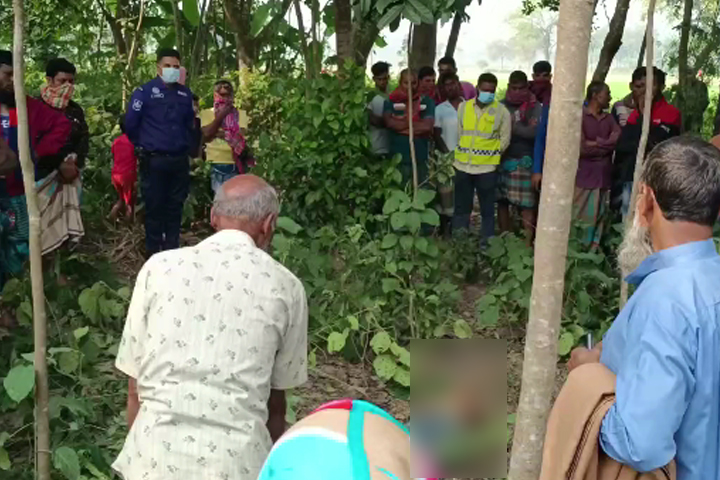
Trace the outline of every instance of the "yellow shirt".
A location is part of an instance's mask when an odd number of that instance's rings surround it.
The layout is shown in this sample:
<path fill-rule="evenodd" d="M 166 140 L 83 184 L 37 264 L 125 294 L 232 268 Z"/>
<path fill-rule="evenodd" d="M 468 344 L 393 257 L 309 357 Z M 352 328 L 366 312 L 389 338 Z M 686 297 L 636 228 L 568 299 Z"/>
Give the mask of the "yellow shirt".
<path fill-rule="evenodd" d="M 211 163 L 218 164 L 235 164 L 234 160 L 232 150 L 228 143 L 223 138 L 215 138 L 210 142 L 206 142 L 206 160 Z M 215 118 L 214 110 L 211 108 L 200 111 L 201 127 L 207 126 L 213 122 Z M 241 128 L 246 129 L 248 122 L 247 115 L 244 110 L 239 110 L 239 123 Z"/>

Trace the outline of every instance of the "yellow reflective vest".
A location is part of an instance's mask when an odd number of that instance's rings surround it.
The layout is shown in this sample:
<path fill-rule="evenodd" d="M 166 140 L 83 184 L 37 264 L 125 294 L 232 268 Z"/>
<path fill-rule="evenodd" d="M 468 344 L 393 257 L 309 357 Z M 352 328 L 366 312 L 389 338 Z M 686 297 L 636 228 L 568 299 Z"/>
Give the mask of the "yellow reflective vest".
<path fill-rule="evenodd" d="M 475 99 L 465 101 L 463 116 L 462 128 L 458 144 L 455 151 L 455 160 L 462 164 L 481 165 L 499 165 L 501 158 L 501 141 L 498 135 L 493 134 L 496 116 L 499 106 L 497 99 L 479 116 L 475 108 Z"/>

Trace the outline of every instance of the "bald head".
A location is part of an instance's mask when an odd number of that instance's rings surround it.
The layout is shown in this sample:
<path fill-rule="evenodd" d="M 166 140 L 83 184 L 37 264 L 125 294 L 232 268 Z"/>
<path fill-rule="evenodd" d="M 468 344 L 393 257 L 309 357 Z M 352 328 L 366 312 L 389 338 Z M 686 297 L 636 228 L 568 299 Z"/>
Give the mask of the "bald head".
<path fill-rule="evenodd" d="M 279 210 L 279 201 L 275 190 L 261 178 L 254 175 L 247 174 L 236 176 L 222 184 L 218 189 L 215 197 L 211 214 L 212 225 L 218 230 L 229 229 L 241 230 L 249 234 L 260 248 L 266 248 L 271 240 Z"/>

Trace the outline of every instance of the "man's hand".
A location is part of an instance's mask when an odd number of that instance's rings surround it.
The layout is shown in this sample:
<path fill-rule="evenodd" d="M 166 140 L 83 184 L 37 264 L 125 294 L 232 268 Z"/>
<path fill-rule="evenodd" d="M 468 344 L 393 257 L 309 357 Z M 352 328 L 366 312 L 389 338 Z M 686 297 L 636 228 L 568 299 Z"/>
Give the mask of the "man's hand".
<path fill-rule="evenodd" d="M 538 119 L 533 117 L 533 118 L 530 119 L 529 122 L 528 122 L 531 127 L 536 127 L 538 124 Z"/>
<path fill-rule="evenodd" d="M 232 104 L 228 104 L 230 105 L 225 105 L 218 110 L 215 115 L 215 118 L 223 119 L 229 114 L 233 111 L 234 107 Z"/>
<path fill-rule="evenodd" d="M 596 141 L 586 141 L 585 143 L 587 147 L 596 147 L 598 146 L 598 142 Z"/>
<path fill-rule="evenodd" d="M 569 372 L 581 365 L 592 363 L 599 363 L 601 354 L 601 349 L 596 348 L 589 350 L 584 347 L 578 347 L 571 352 L 571 356 L 567 366 Z"/>
<path fill-rule="evenodd" d="M 79 175 L 79 170 L 76 163 L 76 156 L 68 156 L 65 161 L 62 162 L 58 168 L 60 176 L 64 183 L 70 183 L 74 181 Z"/>
<path fill-rule="evenodd" d="M 537 191 L 539 191 L 541 187 L 542 178 L 542 174 L 540 173 L 533 173 L 531 177 L 531 183 L 533 188 Z"/>
<path fill-rule="evenodd" d="M 220 128 L 219 128 L 216 134 L 216 138 L 223 139 L 225 139 L 225 133 L 224 129 Z"/>

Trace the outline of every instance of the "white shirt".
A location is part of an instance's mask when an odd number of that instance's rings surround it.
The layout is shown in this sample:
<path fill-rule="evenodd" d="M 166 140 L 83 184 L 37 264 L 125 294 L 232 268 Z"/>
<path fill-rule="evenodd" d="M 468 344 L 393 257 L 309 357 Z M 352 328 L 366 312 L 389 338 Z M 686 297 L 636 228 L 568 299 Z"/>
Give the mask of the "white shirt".
<path fill-rule="evenodd" d="M 445 144 L 450 152 L 454 151 L 459 140 L 458 119 L 458 113 L 449 101 L 445 101 L 437 106 L 435 110 L 435 127 L 441 129 L 441 136 Z"/>
<path fill-rule="evenodd" d="M 377 155 L 382 155 L 390 153 L 390 131 L 386 128 L 381 128 L 371 125 L 369 127 L 369 135 L 373 153 Z M 376 116 L 382 117 L 384 112 L 384 104 L 387 97 L 385 97 L 378 93 L 374 96 L 372 100 L 368 105 L 368 109 Z"/>
<path fill-rule="evenodd" d="M 268 417 L 267 402 L 271 389 L 289 389 L 300 385 L 307 380 L 307 301 L 302 283 L 289 271 L 256 246 L 247 233 L 224 229 L 196 246 L 155 254 L 144 266 L 138 276 L 116 362 L 117 368 L 137 380 L 141 408 L 118 458 L 112 466 L 127 480 L 191 479 L 226 480 L 255 480 L 272 445 L 266 422 Z"/>

